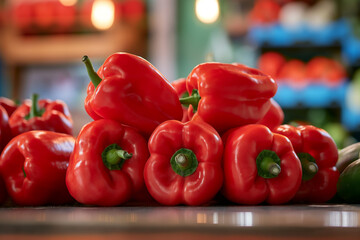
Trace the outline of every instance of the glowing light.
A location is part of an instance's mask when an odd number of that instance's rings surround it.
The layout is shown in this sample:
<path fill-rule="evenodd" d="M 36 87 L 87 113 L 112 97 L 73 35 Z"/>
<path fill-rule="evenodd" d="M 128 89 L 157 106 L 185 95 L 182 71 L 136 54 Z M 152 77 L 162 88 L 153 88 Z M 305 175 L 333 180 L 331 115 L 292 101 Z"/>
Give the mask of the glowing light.
<path fill-rule="evenodd" d="M 115 8 L 114 3 L 110 0 L 95 0 L 93 4 L 91 15 L 91 21 L 95 28 L 102 30 L 104 30 L 108 29 L 113 25 L 115 12 Z"/>
<path fill-rule="evenodd" d="M 61 4 L 63 4 L 65 6 L 72 6 L 76 4 L 77 2 L 77 0 L 59 0 Z"/>
<path fill-rule="evenodd" d="M 208 24 L 213 23 L 219 18 L 219 4 L 218 0 L 196 0 L 195 8 L 196 14 L 196 15 L 201 22 L 206 23 Z"/>

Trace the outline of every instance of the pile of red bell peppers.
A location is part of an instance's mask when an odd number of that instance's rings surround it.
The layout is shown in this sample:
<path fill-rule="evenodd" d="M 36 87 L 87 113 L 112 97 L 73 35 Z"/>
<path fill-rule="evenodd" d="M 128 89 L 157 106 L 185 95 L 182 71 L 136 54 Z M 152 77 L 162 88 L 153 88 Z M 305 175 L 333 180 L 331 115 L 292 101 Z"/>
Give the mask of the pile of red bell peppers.
<path fill-rule="evenodd" d="M 163 205 L 209 205 L 223 198 L 234 204 L 245 204 L 324 203 L 335 197 L 339 172 L 335 167 L 338 157 L 338 151 L 334 141 L 326 131 L 310 125 L 293 126 L 283 125 L 284 113 L 273 98 L 277 90 L 277 83 L 269 76 L 256 69 L 242 65 L 211 62 L 198 64 L 187 77 L 170 83 L 151 63 L 136 55 L 121 52 L 110 55 L 96 73 L 87 55 L 82 58 L 90 79 L 84 104 L 85 110 L 94 120 L 85 125 L 76 137 L 72 137 L 72 120 L 66 105 L 60 101 L 40 100 L 34 95 L 32 101 L 26 100 L 20 107 L 13 105 L 14 113 L 6 106 L 0 107 L 1 145 L 3 149 L 0 159 L 0 201 L 6 199 L 6 192 L 15 204 L 32 206 L 76 203 L 93 206 L 116 206 L 134 202 L 141 204 L 155 203 Z"/>

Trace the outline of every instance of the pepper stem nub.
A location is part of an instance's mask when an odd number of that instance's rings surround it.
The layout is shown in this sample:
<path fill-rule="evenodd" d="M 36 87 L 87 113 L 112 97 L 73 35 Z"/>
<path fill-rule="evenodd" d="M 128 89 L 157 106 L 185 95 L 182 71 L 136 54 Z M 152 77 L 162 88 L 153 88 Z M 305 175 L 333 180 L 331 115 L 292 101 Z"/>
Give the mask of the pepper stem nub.
<path fill-rule="evenodd" d="M 188 163 L 188 160 L 184 154 L 180 153 L 181 154 L 177 154 L 175 157 L 175 162 L 179 165 L 183 167 Z"/>
<path fill-rule="evenodd" d="M 181 104 L 186 105 L 191 105 L 193 106 L 193 110 L 194 114 L 197 110 L 199 101 L 200 101 L 201 97 L 197 89 L 193 89 L 191 95 L 187 97 L 184 97 L 179 99 Z"/>
<path fill-rule="evenodd" d="M 297 153 L 298 157 L 300 160 L 302 168 L 302 180 L 304 181 L 312 179 L 316 174 L 318 171 L 318 167 L 316 163 L 316 160 L 308 153 L 303 152 L 301 153 Z"/>
<path fill-rule="evenodd" d="M 102 153 L 102 159 L 105 166 L 110 170 L 120 170 L 125 162 L 125 160 L 132 158 L 132 154 L 122 149 L 119 145 L 115 144 L 112 144 L 105 148 L 105 149 Z"/>
<path fill-rule="evenodd" d="M 268 150 L 262 150 L 264 151 L 260 152 L 256 159 L 256 162 L 258 171 L 258 175 L 264 178 L 272 178 L 276 177 L 281 173 L 280 160 L 280 159 L 274 151 Z"/>
<path fill-rule="evenodd" d="M 192 150 L 184 148 L 181 148 L 173 154 L 172 158 L 170 159 L 170 163 L 174 172 L 178 174 L 183 177 L 189 176 L 189 175 L 193 174 L 196 170 L 197 169 L 198 163 L 196 156 Z"/>
<path fill-rule="evenodd" d="M 100 78 L 94 69 L 92 64 L 88 56 L 86 54 L 84 57 L 83 55 L 82 61 L 85 65 L 89 76 L 91 81 L 93 84 L 95 88 L 99 85 L 102 79 Z"/>

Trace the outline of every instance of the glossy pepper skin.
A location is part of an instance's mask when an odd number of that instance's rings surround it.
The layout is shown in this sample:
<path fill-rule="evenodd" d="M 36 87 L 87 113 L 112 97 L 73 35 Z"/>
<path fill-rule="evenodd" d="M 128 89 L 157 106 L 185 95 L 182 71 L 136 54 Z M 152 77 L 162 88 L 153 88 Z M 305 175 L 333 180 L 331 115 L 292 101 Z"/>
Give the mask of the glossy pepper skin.
<path fill-rule="evenodd" d="M 85 102 L 85 108 L 88 114 L 95 120 L 102 118 L 115 120 L 129 126 L 134 127 L 147 136 L 150 136 L 152 132 L 161 122 L 171 119 L 182 120 L 182 108 L 176 92 L 172 86 L 158 70 L 146 60 L 138 56 L 121 52 L 108 56 L 96 75 L 87 56 L 83 56 L 83 61 L 86 65 L 91 81 L 88 86 Z"/>
<path fill-rule="evenodd" d="M 266 126 L 271 130 L 279 126 L 283 123 L 284 119 L 284 113 L 282 109 L 278 103 L 273 99 L 270 100 L 271 104 L 271 105 L 269 109 L 265 115 L 258 123 L 258 124 L 262 124 Z"/>
<path fill-rule="evenodd" d="M 280 134 L 272 133 L 266 126 L 258 124 L 252 124 L 233 129 L 228 132 L 224 135 L 224 154 L 223 158 L 224 170 L 224 185 L 222 191 L 223 195 L 230 201 L 240 204 L 247 204 L 251 205 L 266 202 L 270 204 L 282 204 L 290 201 L 296 193 L 301 183 L 301 178 L 302 172 L 300 163 L 289 140 Z"/>
<path fill-rule="evenodd" d="M 216 131 L 208 124 L 198 119 L 184 123 L 174 120 L 170 120 L 163 123 L 158 126 L 150 137 L 148 145 L 150 153 L 150 157 L 146 163 L 144 171 L 144 176 L 146 185 L 149 192 L 155 200 L 164 205 L 177 205 L 181 204 L 190 205 L 202 205 L 207 203 L 215 196 L 222 186 L 223 180 L 223 173 L 221 165 L 221 158 L 223 150 L 222 140 Z"/>
<path fill-rule="evenodd" d="M 47 99 L 40 99 L 38 102 L 38 95 L 34 94 L 31 100 L 25 100 L 15 111 L 9 119 L 9 123 L 13 136 L 16 136 L 22 133 L 33 130 L 44 130 L 57 132 L 72 135 L 73 123 L 71 115 L 67 106 L 63 101 L 59 100 L 54 101 Z"/>
<path fill-rule="evenodd" d="M 72 136 L 65 134 L 48 131 L 39 130 L 26 132 L 17 136 L 10 141 L 3 151 L 0 158 L 0 173 L 4 179 L 7 191 L 14 202 L 19 205 L 26 206 L 38 206 L 48 204 L 63 204 L 73 201 L 67 189 L 65 182 L 65 178 L 66 172 L 69 162 L 70 155 L 73 150 L 75 140 Z"/>
<path fill-rule="evenodd" d="M 331 199 L 336 193 L 336 185 L 339 177 L 339 173 L 335 166 L 338 158 L 338 149 L 332 137 L 324 130 L 311 125 L 307 125 L 295 127 L 290 125 L 281 125 L 274 130 L 274 132 L 284 135 L 290 140 L 302 164 L 303 180 L 299 189 L 293 200 L 294 202 L 317 203 L 322 203 Z"/>
<path fill-rule="evenodd" d="M 0 97 L 0 106 L 2 106 L 6 111 L 9 117 L 12 115 L 12 114 L 17 108 L 18 107 L 16 103 L 12 100 L 8 98 L 4 97 Z"/>
<path fill-rule="evenodd" d="M 189 95 L 186 88 L 186 78 L 181 78 L 176 80 L 172 82 L 171 83 L 171 84 L 174 88 L 176 92 L 177 93 L 179 98 L 188 97 Z M 183 112 L 183 117 L 181 121 L 181 122 L 185 122 L 189 121 L 188 110 L 188 105 L 184 105 L 182 106 Z"/>
<path fill-rule="evenodd" d="M 139 132 L 132 128 L 110 119 L 101 119 L 89 123 L 84 126 L 77 137 L 73 154 L 71 156 L 70 162 L 66 177 L 67 186 L 72 196 L 80 203 L 89 205 L 108 206 L 113 206 L 122 204 L 129 200 L 139 193 L 144 187 L 143 171 L 145 163 L 149 156 L 146 140 Z"/>
<path fill-rule="evenodd" d="M 270 100 L 275 94 L 277 90 L 277 83 L 269 76 L 264 74 L 256 69 L 249 68 L 243 65 L 211 62 L 201 64 L 195 67 L 186 79 L 187 90 L 193 97 L 191 101 L 183 99 L 180 102 L 192 104 L 189 108 L 189 117 L 195 109 L 201 118 L 206 122 L 213 126 L 219 133 L 223 133 L 228 129 L 257 122 L 262 119 L 270 107 Z"/>
<path fill-rule="evenodd" d="M 8 123 L 8 115 L 6 110 L 1 106 L 0 107 L 0 154 L 4 148 L 9 141 L 11 140 L 12 136 L 10 127 Z"/>

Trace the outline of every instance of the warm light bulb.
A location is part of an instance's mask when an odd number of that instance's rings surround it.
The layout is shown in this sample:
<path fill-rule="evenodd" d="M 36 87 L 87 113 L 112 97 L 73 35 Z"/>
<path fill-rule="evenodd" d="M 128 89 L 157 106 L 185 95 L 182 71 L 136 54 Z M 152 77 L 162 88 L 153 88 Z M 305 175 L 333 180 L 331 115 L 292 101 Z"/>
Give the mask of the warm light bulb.
<path fill-rule="evenodd" d="M 208 24 L 213 23 L 218 19 L 219 15 L 219 5 L 218 0 L 196 0 L 195 11 L 196 11 L 196 15 L 201 22 L 206 23 Z"/>
<path fill-rule="evenodd" d="M 77 0 L 59 0 L 62 5 L 67 6 L 72 6 L 76 4 L 77 2 Z"/>
<path fill-rule="evenodd" d="M 109 29 L 112 25 L 114 21 L 115 9 L 114 3 L 110 0 L 95 0 L 93 4 L 91 15 L 91 21 L 92 23 L 95 27 L 96 28 L 100 30 L 104 30 Z"/>

